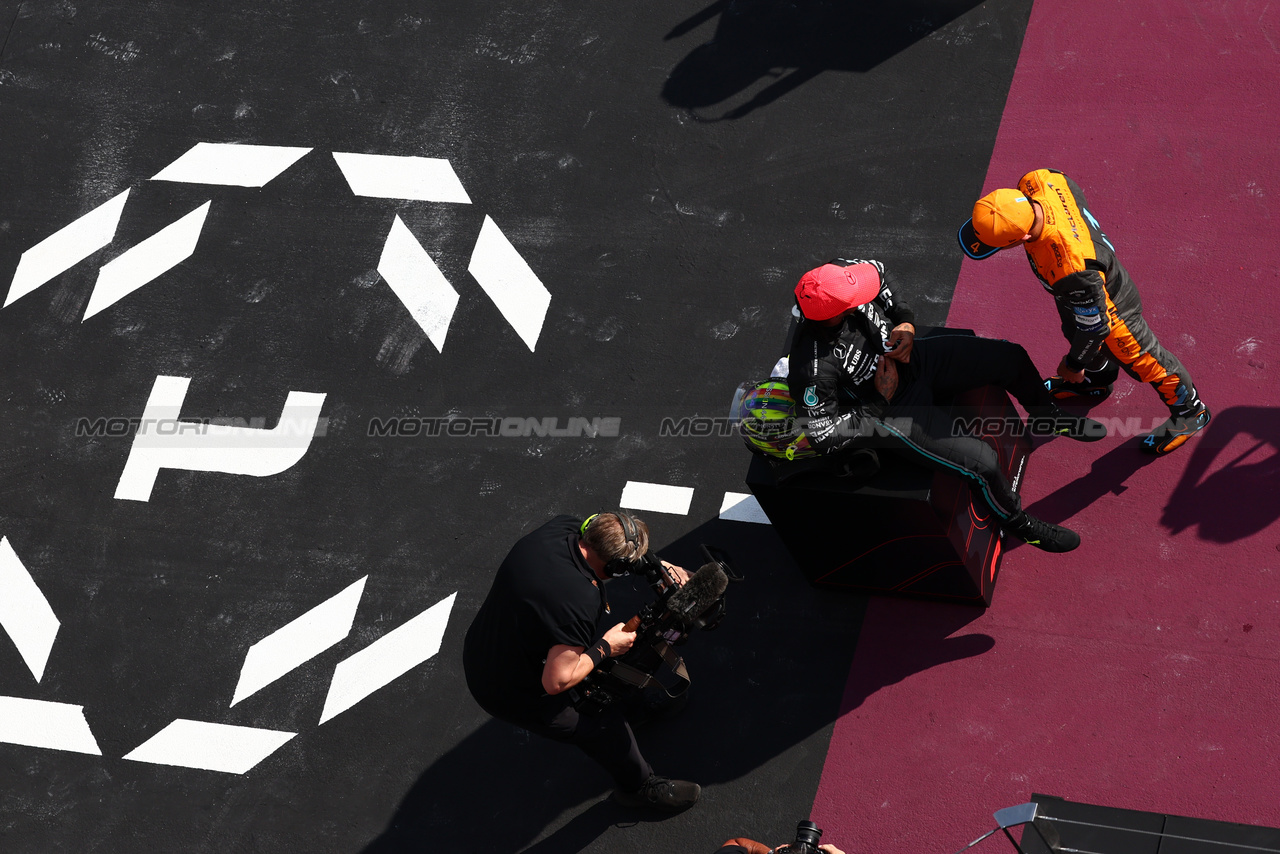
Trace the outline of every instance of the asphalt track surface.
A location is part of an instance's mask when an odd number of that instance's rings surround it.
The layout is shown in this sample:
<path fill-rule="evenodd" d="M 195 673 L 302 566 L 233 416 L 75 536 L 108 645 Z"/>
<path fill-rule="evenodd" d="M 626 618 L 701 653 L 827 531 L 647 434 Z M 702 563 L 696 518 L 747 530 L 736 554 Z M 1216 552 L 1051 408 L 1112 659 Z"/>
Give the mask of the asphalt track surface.
<path fill-rule="evenodd" d="M 989 828 L 989 813 L 1041 791 L 1114 806 L 1276 826 L 1277 555 L 1275 342 L 1278 266 L 1269 248 L 1280 18 L 1267 4 L 928 2 L 835 2 L 507 6 L 485 3 L 82 4 L 22 1 L 1 19 L 0 279 L 11 283 L 0 317 L 0 584 L 0 840 L 7 851 L 709 851 L 736 834 L 779 843 L 810 814 L 846 852 L 951 852 Z M 1069 557 L 1010 549 L 991 609 L 853 596 L 809 588 L 767 524 L 720 519 L 727 493 L 741 493 L 749 457 L 734 437 L 663 437 L 662 419 L 724 416 L 735 385 L 767 374 L 786 334 L 791 288 L 801 272 L 839 253 L 877 257 L 892 266 L 921 319 L 1021 341 L 1048 374 L 1061 354 L 1050 305 L 1017 258 L 962 263 L 953 235 L 977 195 L 1044 164 L 1078 178 L 1143 291 L 1153 328 L 1191 369 L 1216 415 L 1209 432 L 1173 457 L 1144 465 L 1129 437 L 1036 451 L 1024 490 L 1035 511 L 1080 528 L 1086 545 Z M 639 502 L 662 555 L 691 567 L 703 542 L 726 548 L 747 580 L 731 587 L 726 623 L 686 647 L 695 693 L 682 717 L 640 731 L 641 746 L 659 772 L 702 782 L 704 802 L 672 818 L 623 813 L 604 801 L 609 781 L 584 757 L 490 720 L 468 697 L 460 671 L 461 639 L 508 545 L 556 512 L 580 514 Z M 241 434 L 207 470 L 134 465 L 135 425 L 163 387 L 185 421 L 220 418 L 235 429 L 299 428 L 274 458 Z M 359 160 L 403 185 L 431 157 L 438 192 L 357 193 L 340 155 L 392 155 L 417 161 Z M 207 166 L 162 174 L 201 143 L 239 144 L 265 172 L 241 187 Z M 372 423 L 440 423 L 548 423 L 571 435 L 379 435 Z M 1123 378 L 1101 416 L 1155 418 L 1155 396 Z M 618 613 L 644 600 L 620 581 L 612 594 Z M 684 488 L 645 501 L 630 483 Z"/>

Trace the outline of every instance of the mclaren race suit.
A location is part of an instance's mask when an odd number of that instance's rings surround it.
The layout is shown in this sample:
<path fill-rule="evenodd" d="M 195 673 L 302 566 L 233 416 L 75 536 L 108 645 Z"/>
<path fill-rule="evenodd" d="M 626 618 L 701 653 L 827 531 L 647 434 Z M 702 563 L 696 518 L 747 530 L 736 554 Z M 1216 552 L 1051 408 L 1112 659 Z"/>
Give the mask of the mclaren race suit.
<path fill-rule="evenodd" d="M 796 333 L 789 358 L 789 384 L 810 443 L 823 454 L 860 446 L 892 450 L 919 464 L 961 477 L 1002 522 L 1018 515 L 1021 500 L 1005 474 L 996 451 L 985 441 L 957 430 L 948 405 L 952 397 L 970 389 L 991 385 L 1007 389 L 1032 415 L 1055 414 L 1057 410 L 1026 350 L 1014 343 L 959 334 L 939 334 L 915 340 L 908 364 L 891 362 L 898 374 L 898 388 L 888 402 L 874 387 L 879 358 L 886 353 L 892 327 L 912 320 L 913 313 L 895 298 L 880 262 L 836 259 L 829 263 L 846 266 L 858 263 L 871 263 L 881 272 L 881 292 L 870 302 L 850 310 L 839 324 L 830 327 L 805 319 Z"/>
<path fill-rule="evenodd" d="M 1063 334 L 1071 346 L 1063 360 L 1070 370 L 1086 370 L 1086 384 L 1105 387 L 1115 381 L 1120 366 L 1136 380 L 1152 384 L 1174 416 L 1186 415 L 1199 404 L 1191 377 L 1177 358 L 1162 347 L 1142 317 L 1142 303 L 1136 287 L 1117 258 L 1113 246 L 1088 208 L 1081 188 L 1063 173 L 1043 168 L 1024 175 L 1017 185 L 1020 192 L 1040 204 L 1045 219 L 1041 236 L 1023 243 L 1033 272 L 1055 300 Z"/>

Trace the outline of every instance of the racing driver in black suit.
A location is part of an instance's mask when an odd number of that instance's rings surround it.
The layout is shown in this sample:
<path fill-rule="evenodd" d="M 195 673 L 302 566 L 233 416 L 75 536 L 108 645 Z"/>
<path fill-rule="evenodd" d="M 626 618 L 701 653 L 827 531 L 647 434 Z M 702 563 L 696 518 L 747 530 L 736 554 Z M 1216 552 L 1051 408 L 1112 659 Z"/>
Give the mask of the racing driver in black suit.
<path fill-rule="evenodd" d="M 1037 519 L 1021 509 L 1020 497 L 1002 471 L 995 450 L 980 438 L 960 432 L 942 401 L 969 389 L 993 385 L 1007 390 L 1031 416 L 1034 430 L 1091 442 L 1107 435 L 1104 424 L 1058 410 L 1025 349 L 1011 342 L 956 334 L 916 338 L 912 311 L 896 298 L 880 261 L 838 258 L 803 275 L 794 292 L 802 319 L 790 353 L 788 383 L 803 419 L 809 442 L 823 454 L 860 446 L 887 448 L 925 466 L 962 477 L 1004 529 L 1044 551 L 1065 552 L 1078 547 L 1081 538 L 1072 530 Z"/>

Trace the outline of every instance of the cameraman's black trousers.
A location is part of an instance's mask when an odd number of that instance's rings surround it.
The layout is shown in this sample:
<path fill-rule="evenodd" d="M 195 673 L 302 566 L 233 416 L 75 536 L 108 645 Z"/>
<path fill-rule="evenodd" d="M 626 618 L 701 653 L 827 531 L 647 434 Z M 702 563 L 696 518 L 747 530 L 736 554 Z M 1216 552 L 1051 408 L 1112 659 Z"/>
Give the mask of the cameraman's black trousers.
<path fill-rule="evenodd" d="M 599 714 L 582 714 L 575 709 L 567 692 L 557 695 L 548 695 L 540 698 L 536 716 L 504 714 L 492 709 L 485 709 L 492 715 L 540 736 L 576 746 L 600 765 L 613 777 L 618 787 L 625 791 L 636 791 L 653 773 L 652 768 L 642 756 L 631 728 L 619 706 L 612 707 Z"/>

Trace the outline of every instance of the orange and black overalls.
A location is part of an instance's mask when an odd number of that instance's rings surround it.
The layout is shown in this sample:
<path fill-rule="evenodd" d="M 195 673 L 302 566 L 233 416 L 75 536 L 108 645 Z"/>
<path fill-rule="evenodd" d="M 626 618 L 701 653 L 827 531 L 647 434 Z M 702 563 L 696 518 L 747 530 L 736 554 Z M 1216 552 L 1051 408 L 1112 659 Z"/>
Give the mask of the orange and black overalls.
<path fill-rule="evenodd" d="M 1063 334 L 1071 345 L 1064 362 L 1074 370 L 1086 370 L 1086 384 L 1107 385 L 1114 381 L 1121 366 L 1134 379 L 1151 384 L 1175 417 L 1189 414 L 1199 403 L 1190 374 L 1174 355 L 1162 347 L 1142 316 L 1141 297 L 1127 272 L 1117 259 L 1112 245 L 1087 207 L 1081 188 L 1061 172 L 1041 168 L 1023 176 L 1017 187 L 1025 196 L 1039 203 L 1044 212 L 1044 227 L 1040 237 L 1024 244 L 1033 272 L 1055 299 Z"/>

